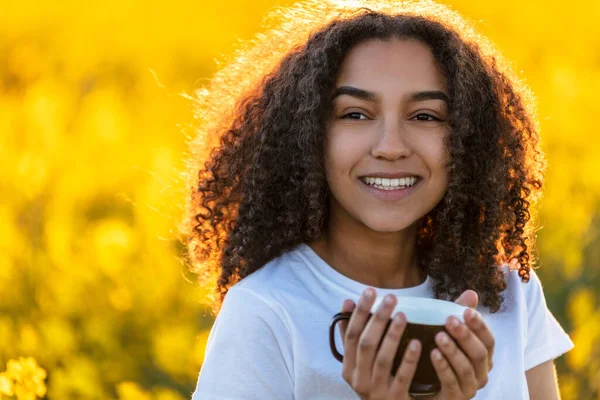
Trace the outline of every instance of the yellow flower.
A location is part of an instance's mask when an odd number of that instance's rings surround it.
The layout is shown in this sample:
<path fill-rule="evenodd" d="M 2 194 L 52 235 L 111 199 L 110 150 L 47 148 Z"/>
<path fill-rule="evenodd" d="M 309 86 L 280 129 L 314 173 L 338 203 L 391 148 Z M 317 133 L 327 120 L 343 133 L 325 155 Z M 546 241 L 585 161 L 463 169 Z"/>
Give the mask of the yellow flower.
<path fill-rule="evenodd" d="M 4 373 L 0 373 L 0 397 L 1 399 L 1 395 L 13 396 L 14 392 L 13 383 L 12 381 L 6 372 L 2 372 Z"/>
<path fill-rule="evenodd" d="M 31 357 L 20 357 L 19 360 L 9 360 L 7 364 L 7 370 L 4 374 L 9 382 L 14 380 L 14 392 L 18 400 L 35 400 L 36 397 L 43 397 L 46 393 L 46 387 L 44 381 L 47 375 L 46 371 L 42 368 L 38 366 L 36 360 Z"/>

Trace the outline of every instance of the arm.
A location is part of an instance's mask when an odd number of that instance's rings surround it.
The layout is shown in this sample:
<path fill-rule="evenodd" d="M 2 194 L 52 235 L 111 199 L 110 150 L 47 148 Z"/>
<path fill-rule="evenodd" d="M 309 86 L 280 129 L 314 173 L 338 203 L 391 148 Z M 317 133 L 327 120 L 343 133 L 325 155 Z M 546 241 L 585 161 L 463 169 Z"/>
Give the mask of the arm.
<path fill-rule="evenodd" d="M 553 360 L 549 360 L 537 366 L 526 371 L 526 375 L 530 399 L 533 400 L 560 400 L 560 396 L 558 383 L 555 366 Z"/>

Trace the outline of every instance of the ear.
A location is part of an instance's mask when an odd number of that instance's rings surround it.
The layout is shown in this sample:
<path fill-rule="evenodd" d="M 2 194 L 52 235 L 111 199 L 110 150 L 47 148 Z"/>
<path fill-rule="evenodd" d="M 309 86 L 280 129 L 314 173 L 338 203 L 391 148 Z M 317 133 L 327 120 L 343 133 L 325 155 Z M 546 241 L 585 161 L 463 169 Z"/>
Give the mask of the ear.
<path fill-rule="evenodd" d="M 479 300 L 478 295 L 474 290 L 465 290 L 467 291 L 463 292 L 455 302 L 464 306 L 476 309 Z"/>

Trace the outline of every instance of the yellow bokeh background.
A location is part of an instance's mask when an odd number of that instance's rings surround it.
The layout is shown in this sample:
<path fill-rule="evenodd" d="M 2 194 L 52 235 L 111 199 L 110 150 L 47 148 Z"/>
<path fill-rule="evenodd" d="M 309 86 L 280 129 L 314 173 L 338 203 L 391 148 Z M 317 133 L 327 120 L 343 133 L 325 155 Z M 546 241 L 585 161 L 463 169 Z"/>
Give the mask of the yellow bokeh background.
<path fill-rule="evenodd" d="M 186 192 L 181 177 L 194 125 L 192 105 L 187 96 L 205 85 L 218 67 L 218 62 L 231 53 L 239 40 L 249 39 L 260 29 L 263 16 L 276 5 L 289 5 L 291 1 L 256 0 L 147 2 L 127 0 L 97 2 L 53 1 L 3 2 L 0 17 L 0 372 L 21 357 L 31 357 L 46 372 L 47 399 L 146 399 L 169 400 L 188 399 L 193 391 L 211 324 L 210 307 L 200 301 L 210 289 L 197 286 L 182 261 L 183 247 L 177 238 L 177 224 L 183 213 Z M 549 307 L 574 340 L 576 348 L 557 362 L 563 399 L 600 399 L 600 137 L 597 133 L 598 97 L 600 90 L 600 4 L 595 0 L 568 2 L 533 0 L 478 1 L 455 0 L 446 2 L 470 20 L 501 49 L 536 95 L 543 143 L 549 163 L 545 193 L 540 205 L 538 243 L 541 276 Z M 0 390 L 7 381 L 0 375 Z"/>

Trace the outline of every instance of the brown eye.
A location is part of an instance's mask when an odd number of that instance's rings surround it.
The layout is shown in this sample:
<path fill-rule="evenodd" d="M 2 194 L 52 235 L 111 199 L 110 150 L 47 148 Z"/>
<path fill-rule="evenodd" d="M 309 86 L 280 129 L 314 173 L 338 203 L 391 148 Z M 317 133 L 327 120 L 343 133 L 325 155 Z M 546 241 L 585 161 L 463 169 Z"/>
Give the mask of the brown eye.
<path fill-rule="evenodd" d="M 359 120 L 362 119 L 360 116 L 366 117 L 364 119 L 367 119 L 367 117 L 363 114 L 359 112 L 351 112 L 339 117 L 342 119 L 355 119 Z"/>
<path fill-rule="evenodd" d="M 412 118 L 415 119 L 419 121 L 441 121 L 441 120 L 428 114 L 421 113 Z"/>

